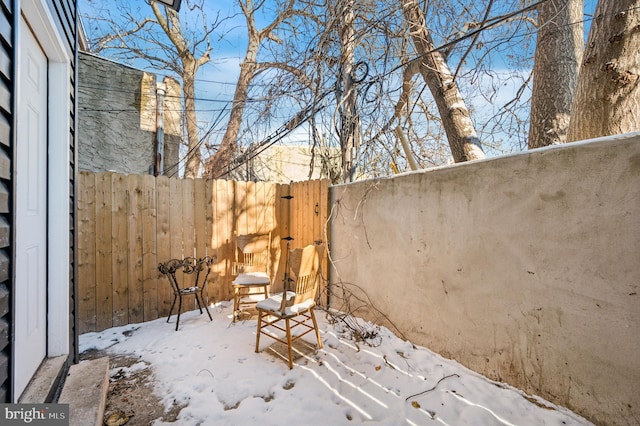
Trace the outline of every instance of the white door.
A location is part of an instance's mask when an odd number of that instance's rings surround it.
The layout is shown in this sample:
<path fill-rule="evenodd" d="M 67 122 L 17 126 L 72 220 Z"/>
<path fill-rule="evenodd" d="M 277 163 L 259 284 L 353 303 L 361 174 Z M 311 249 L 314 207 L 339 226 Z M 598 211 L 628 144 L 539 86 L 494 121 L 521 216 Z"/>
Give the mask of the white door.
<path fill-rule="evenodd" d="M 34 36 L 22 18 L 20 30 L 21 49 L 19 53 L 18 72 L 18 109 L 16 176 L 16 226 L 15 312 L 14 390 L 16 396 L 20 395 L 46 355 L 47 281 L 46 267 L 47 251 L 47 67 L 47 59 Z"/>

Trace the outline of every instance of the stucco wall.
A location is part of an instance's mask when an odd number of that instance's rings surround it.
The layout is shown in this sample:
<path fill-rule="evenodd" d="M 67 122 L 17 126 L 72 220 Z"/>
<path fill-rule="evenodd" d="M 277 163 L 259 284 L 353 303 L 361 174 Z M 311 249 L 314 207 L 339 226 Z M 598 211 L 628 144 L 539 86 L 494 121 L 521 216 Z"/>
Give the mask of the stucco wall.
<path fill-rule="evenodd" d="M 79 56 L 78 95 L 79 169 L 83 171 L 103 172 L 110 171 L 133 174 L 147 174 L 152 172 L 155 159 L 156 121 L 156 91 L 157 77 L 152 74 L 85 53 L 80 52 Z M 170 174 L 176 170 L 169 167 L 178 161 L 178 146 L 180 139 L 180 87 L 173 79 L 164 79 L 168 86 L 165 101 L 165 168 Z"/>
<path fill-rule="evenodd" d="M 640 412 L 640 175 L 640 134 L 551 147 L 504 157 L 330 188 L 332 215 L 330 222 L 331 256 L 335 267 L 330 274 L 334 288 L 339 281 L 355 292 L 355 284 L 365 290 L 374 307 L 389 317 L 391 324 L 373 310 L 359 310 L 356 314 L 398 330 L 409 340 L 459 362 L 473 370 L 569 408 L 598 424 L 637 424 Z M 340 306 L 338 295 L 333 296 L 333 306 Z"/>

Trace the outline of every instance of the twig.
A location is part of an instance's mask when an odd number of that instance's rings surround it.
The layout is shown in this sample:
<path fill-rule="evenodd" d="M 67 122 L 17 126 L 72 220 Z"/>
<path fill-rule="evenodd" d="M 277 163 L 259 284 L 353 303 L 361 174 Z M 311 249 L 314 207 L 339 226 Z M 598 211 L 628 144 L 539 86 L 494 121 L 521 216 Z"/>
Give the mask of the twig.
<path fill-rule="evenodd" d="M 413 395 L 408 396 L 405 400 L 406 401 L 407 401 L 411 398 L 427 393 L 436 389 L 437 387 L 443 380 L 454 376 L 459 378 L 460 376 L 459 375 L 454 373 L 455 374 L 448 375 L 441 378 L 436 384 L 436 385 L 429 389 Z"/>
<path fill-rule="evenodd" d="M 200 370 L 197 374 L 198 377 L 202 372 L 206 372 L 210 374 L 213 379 L 214 377 L 214 376 L 212 372 L 210 370 L 206 369 L 201 369 L 203 370 Z"/>

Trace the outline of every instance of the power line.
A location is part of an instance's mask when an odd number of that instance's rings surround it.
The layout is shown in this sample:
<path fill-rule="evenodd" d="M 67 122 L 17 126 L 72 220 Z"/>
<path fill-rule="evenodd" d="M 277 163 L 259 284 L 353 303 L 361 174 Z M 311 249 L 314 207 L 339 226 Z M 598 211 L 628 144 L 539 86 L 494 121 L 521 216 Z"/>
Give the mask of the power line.
<path fill-rule="evenodd" d="M 244 153 L 240 158 L 235 159 L 236 165 L 233 165 L 222 173 L 216 176 L 216 178 L 229 173 L 237 169 L 245 164 L 285 137 L 301 125 L 307 121 L 318 112 L 325 108 L 322 106 L 317 107 L 317 103 L 331 92 L 325 92 L 320 98 L 315 100 L 313 104 L 301 110 L 291 119 L 262 141 L 257 144 L 253 145 L 252 150 Z"/>
<path fill-rule="evenodd" d="M 219 112 L 219 114 L 214 121 L 205 135 L 200 139 L 196 145 L 185 154 L 183 158 L 178 160 L 177 162 L 170 166 L 165 169 L 165 175 L 169 171 L 174 170 L 169 177 L 175 176 L 179 171 L 179 167 L 181 163 L 187 163 L 189 159 L 193 157 L 200 148 L 204 142 L 210 136 L 217 125 L 221 120 L 223 114 L 226 108 Z"/>

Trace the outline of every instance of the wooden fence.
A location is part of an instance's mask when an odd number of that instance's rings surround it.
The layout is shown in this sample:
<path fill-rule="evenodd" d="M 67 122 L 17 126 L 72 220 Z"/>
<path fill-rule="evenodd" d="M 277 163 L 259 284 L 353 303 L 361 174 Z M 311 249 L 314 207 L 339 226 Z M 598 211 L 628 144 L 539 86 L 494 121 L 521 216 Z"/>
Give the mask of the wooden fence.
<path fill-rule="evenodd" d="M 78 229 L 78 332 L 100 331 L 111 327 L 151 320 L 168 315 L 173 296 L 168 280 L 158 272 L 158 263 L 174 258 L 211 255 L 216 256 L 206 293 L 207 303 L 231 299 L 231 266 L 235 247 L 234 234 L 271 232 L 273 241 L 272 259 L 275 266 L 272 272 L 273 291 L 281 290 L 286 246 L 285 236 L 293 237 L 290 248 L 300 247 L 318 241 L 325 242 L 328 213 L 328 181 L 320 180 L 286 184 L 158 177 L 151 176 L 80 172 L 77 205 Z M 328 271 L 325 254 L 323 272 Z"/>

